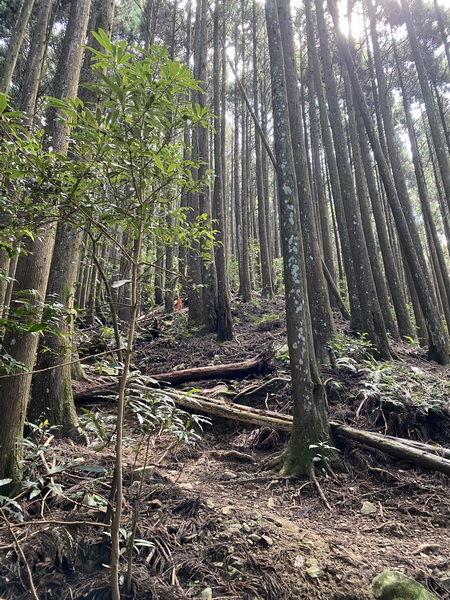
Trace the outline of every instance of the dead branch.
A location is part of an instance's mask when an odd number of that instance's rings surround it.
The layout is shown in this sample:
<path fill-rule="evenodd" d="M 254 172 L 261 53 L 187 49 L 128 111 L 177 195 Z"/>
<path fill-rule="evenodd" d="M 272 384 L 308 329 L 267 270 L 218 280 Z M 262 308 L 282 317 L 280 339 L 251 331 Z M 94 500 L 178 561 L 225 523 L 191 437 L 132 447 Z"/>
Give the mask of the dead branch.
<path fill-rule="evenodd" d="M 150 376 L 155 380 L 176 386 L 187 382 L 211 379 L 230 379 L 243 378 L 249 375 L 258 375 L 265 374 L 271 370 L 270 361 L 272 357 L 273 353 L 266 350 L 255 358 L 238 363 L 222 364 L 204 367 L 200 367 L 169 372 Z"/>

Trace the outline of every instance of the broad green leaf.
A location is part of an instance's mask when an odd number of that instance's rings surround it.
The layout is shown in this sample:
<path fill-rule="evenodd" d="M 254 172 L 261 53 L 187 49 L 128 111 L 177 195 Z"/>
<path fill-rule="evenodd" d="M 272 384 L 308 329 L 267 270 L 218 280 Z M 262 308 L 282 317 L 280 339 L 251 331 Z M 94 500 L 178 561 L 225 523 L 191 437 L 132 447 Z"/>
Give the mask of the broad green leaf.
<path fill-rule="evenodd" d="M 3 114 L 7 107 L 8 103 L 8 97 L 6 94 L 2 93 L 0 93 L 0 114 Z"/>

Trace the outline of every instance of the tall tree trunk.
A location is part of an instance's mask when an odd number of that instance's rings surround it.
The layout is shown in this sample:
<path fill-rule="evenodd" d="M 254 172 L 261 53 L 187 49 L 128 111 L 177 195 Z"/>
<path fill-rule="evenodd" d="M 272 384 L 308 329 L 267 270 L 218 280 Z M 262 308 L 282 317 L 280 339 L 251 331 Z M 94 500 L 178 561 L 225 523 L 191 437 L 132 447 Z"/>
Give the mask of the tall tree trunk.
<path fill-rule="evenodd" d="M 214 136 L 214 171 L 215 175 L 213 195 L 212 214 L 217 232 L 216 237 L 216 243 L 214 247 L 217 278 L 217 335 L 218 341 L 232 340 L 232 321 L 228 280 L 228 273 L 226 255 L 225 214 L 224 204 L 223 151 L 222 147 L 223 141 L 222 128 L 223 124 L 222 117 L 221 88 L 224 84 L 225 71 L 221 69 L 222 63 L 222 56 L 219 43 L 219 35 L 220 19 L 224 6 L 223 2 L 216 4 L 214 12 L 214 34 L 213 95 L 213 104 L 214 114 L 218 117 L 216 122 Z M 222 24 L 225 21 L 222 16 Z"/>
<path fill-rule="evenodd" d="M 282 42 L 291 139 L 296 143 L 292 145 L 301 222 L 304 250 L 310 314 L 311 316 L 315 353 L 320 362 L 328 356 L 325 346 L 335 331 L 328 294 L 328 290 L 323 272 L 322 263 L 311 191 L 310 180 L 305 142 L 301 120 L 301 112 L 297 81 L 298 77 L 290 12 L 290 5 L 289 0 L 278 0 L 277 4 L 280 30 Z"/>
<path fill-rule="evenodd" d="M 48 40 L 48 24 L 54 0 L 42 0 L 40 3 L 27 60 L 25 73 L 22 81 L 18 108 L 27 115 L 25 122 L 26 126 L 31 127 L 33 119 L 39 84 L 41 77 L 42 67 Z M 26 2 L 19 16 L 18 25 L 19 31 L 14 31 L 7 52 L 7 58 L 0 73 L 0 92 L 6 92 L 9 86 L 17 57 L 14 53 L 19 52 L 30 16 L 27 11 L 32 9 L 34 0 L 30 2 Z M 0 249 L 0 272 L 7 276 L 10 274 L 10 257 L 5 250 Z M 0 316 L 2 312 L 2 306 L 8 306 L 7 297 L 8 282 L 3 278 L 0 282 Z M 14 277 L 14 272 L 10 276 Z M 20 30 L 22 26 L 24 31 Z"/>
<path fill-rule="evenodd" d="M 321 162 L 320 158 L 321 150 L 319 143 L 319 126 L 318 122 L 315 102 L 316 94 L 316 85 L 320 85 L 320 82 L 316 82 L 314 76 L 312 67 L 310 68 L 308 80 L 310 132 L 312 161 L 312 181 L 314 185 L 313 193 L 315 198 L 320 228 L 323 258 L 331 277 L 335 280 L 335 271 L 332 246 L 330 233 L 331 229 L 329 212 L 329 208 L 325 194 Z"/>
<path fill-rule="evenodd" d="M 18 17 L 13 29 L 5 54 L 5 58 L 0 70 L 0 92 L 7 93 L 11 84 L 11 81 L 17 61 L 22 43 L 25 37 L 29 20 L 34 6 L 35 0 L 23 0 Z"/>
<path fill-rule="evenodd" d="M 361 309 L 356 281 L 355 268 L 350 247 L 350 242 L 346 222 L 343 201 L 339 179 L 339 172 L 330 129 L 328 108 L 327 108 L 324 90 L 322 86 L 322 76 L 316 46 L 316 39 L 310 3 L 305 3 L 305 10 L 307 22 L 308 51 L 314 73 L 319 109 L 322 138 L 330 176 L 329 181 L 331 187 L 334 204 L 335 221 L 338 229 L 349 299 L 351 319 L 351 328 L 357 332 L 363 329 Z M 342 275 L 340 271 L 340 278 L 342 281 Z"/>
<path fill-rule="evenodd" d="M 450 280 L 446 263 L 439 236 L 435 224 L 430 205 L 423 172 L 418 145 L 414 128 L 412 115 L 400 67 L 398 60 L 398 56 L 394 45 L 395 56 L 399 81 L 402 92 L 402 99 L 411 150 L 417 185 L 417 189 L 421 204 L 426 230 L 429 248 L 435 261 L 435 268 L 442 305 L 447 325 L 447 329 L 450 330 Z"/>
<path fill-rule="evenodd" d="M 441 364 L 449 364 L 449 355 L 448 338 L 443 328 L 436 305 L 436 301 L 430 288 L 428 275 L 424 269 L 424 261 L 419 258 L 416 244 L 411 235 L 409 226 L 398 197 L 396 188 L 373 124 L 368 106 L 354 67 L 353 60 L 346 41 L 339 29 L 339 20 L 337 10 L 333 0 L 329 0 L 330 11 L 333 18 L 339 49 L 345 62 L 350 78 L 357 103 L 375 156 L 386 193 L 395 221 L 399 237 L 401 241 L 405 257 L 408 262 L 411 274 L 428 328 L 430 344 L 428 353 L 430 358 Z"/>
<path fill-rule="evenodd" d="M 22 83 L 21 94 L 19 105 L 19 110 L 23 111 L 28 117 L 28 125 L 31 125 L 34 115 L 40 80 L 49 40 L 49 33 L 51 22 L 51 18 L 54 14 L 53 8 L 56 0 L 41 0 L 38 5 L 39 10 L 37 12 L 36 21 L 27 58 L 26 69 Z"/>
<path fill-rule="evenodd" d="M 20 376 L 0 379 L 0 413 L 5 416 L 0 422 L 0 479 L 10 477 L 14 480 L 19 480 L 21 475 L 22 446 L 16 444 L 17 439 L 22 435 L 31 381 L 31 373 Z M 90 0 L 79 0 L 72 3 L 69 19 L 55 78 L 55 90 L 60 98 L 74 97 L 77 90 L 89 13 Z M 54 223 L 49 223 L 43 227 L 36 239 L 28 245 L 29 253 L 20 257 L 16 275 L 16 283 L 15 287 L 16 291 L 34 290 L 32 300 L 41 307 L 45 296 L 55 238 L 56 227 Z M 6 335 L 3 344 L 5 351 L 23 364 L 26 370 L 31 371 L 35 362 L 38 338 L 34 332 L 18 336 L 11 332 Z M 63 153 L 68 151 L 68 128 L 59 120 L 54 112 L 49 113 L 47 133 L 55 152 Z"/>
<path fill-rule="evenodd" d="M 415 336 L 408 310 L 403 286 L 394 256 L 385 217 L 381 195 L 374 174 L 374 167 L 371 156 L 369 152 L 367 136 L 358 110 L 356 116 L 360 145 L 361 155 L 363 163 L 376 229 L 386 277 L 397 321 L 399 331 L 401 338 L 414 338 Z"/>
<path fill-rule="evenodd" d="M 313 469 L 314 445 L 321 441 L 329 441 L 329 431 L 326 416 L 323 390 L 318 373 L 317 364 L 314 353 L 303 249 L 299 219 L 297 191 L 294 162 L 290 134 L 288 104 L 284 71 L 282 43 L 279 26 L 277 8 L 275 0 L 265 0 L 266 20 L 269 43 L 275 149 L 276 158 L 280 213 L 281 237 L 283 249 L 284 272 L 286 295 L 286 314 L 292 383 L 293 407 L 293 423 L 292 434 L 286 449 L 281 457 L 283 472 L 301 475 L 310 475 Z"/>
<path fill-rule="evenodd" d="M 46 334 L 41 344 L 37 364 L 37 370 L 55 368 L 37 374 L 33 379 L 33 388 L 27 417 L 32 422 L 45 419 L 54 427 L 58 435 L 80 439 L 80 433 L 73 399 L 70 361 L 73 355 L 74 309 L 74 298 L 81 248 L 82 230 L 67 223 L 59 222 L 57 229 L 53 256 L 47 289 L 47 298 L 57 299 L 69 316 L 60 317 L 58 330 L 61 335 Z M 101 28 L 108 33 L 111 31 L 114 3 L 110 0 L 97 0 L 91 20 L 91 27 Z M 79 34 L 81 40 L 86 35 L 89 11 L 89 4 L 85 4 L 84 9 L 87 13 L 82 15 L 84 20 L 83 29 Z M 86 88 L 79 88 L 84 101 L 94 103 L 96 98 Z M 87 67 L 91 51 L 85 59 L 81 75 L 83 83 L 90 79 Z M 93 37 L 88 45 L 96 47 L 96 43 Z"/>
<path fill-rule="evenodd" d="M 258 211 L 258 234 L 261 277 L 261 298 L 273 299 L 273 288 L 271 262 L 268 240 L 266 213 L 266 204 L 264 194 L 262 151 L 262 143 L 259 135 L 255 133 L 255 171 Z M 260 103 L 259 84 L 258 79 L 259 75 L 258 46 L 258 39 L 257 34 L 258 22 L 257 1 L 253 0 L 253 21 L 252 25 L 253 41 L 253 87 L 255 116 L 260 121 Z"/>
<path fill-rule="evenodd" d="M 188 298 L 189 320 L 196 326 L 204 326 L 204 309 L 202 288 L 203 282 L 200 249 L 197 243 L 188 253 Z M 200 0 L 196 5 L 196 12 L 194 36 L 194 75 L 195 79 L 203 82 L 202 87 L 206 85 L 204 77 L 206 72 L 207 12 L 206 0 Z M 202 134 L 197 128 L 192 131 L 192 161 L 208 159 L 201 153 L 207 149 L 202 146 Z M 200 196 L 198 192 L 189 193 L 189 203 L 191 210 L 188 218 L 193 222 L 200 214 Z M 199 92 L 195 95 L 194 101 L 204 105 L 203 93 Z M 199 178 L 199 169 L 194 168 L 193 173 L 193 179 Z"/>
<path fill-rule="evenodd" d="M 361 212 L 363 229 L 369 255 L 370 262 L 381 310 L 382 310 L 387 329 L 394 338 L 399 338 L 399 332 L 396 323 L 391 314 L 391 308 L 388 296 L 387 283 L 379 258 L 379 254 L 372 225 L 366 178 L 362 162 L 361 149 L 351 91 L 348 80 L 348 76 L 344 73 L 344 80 L 347 108 L 349 137 L 352 153 L 355 181 L 358 199 Z"/>
<path fill-rule="evenodd" d="M 321 0 L 316 0 L 316 11 L 322 61 L 329 111 L 329 115 L 333 138 L 346 223 L 349 236 L 350 247 L 355 270 L 355 275 L 362 320 L 362 331 L 366 333 L 379 354 L 380 358 L 390 359 L 390 353 L 384 320 L 381 312 L 372 272 L 367 248 L 362 226 L 360 210 L 356 197 L 340 107 L 338 101 L 338 94 L 331 63 L 328 34 Z"/>
<path fill-rule="evenodd" d="M 448 206 L 450 210 L 450 166 L 449 151 L 444 138 L 442 130 L 440 126 L 432 93 L 414 24 L 412 20 L 408 4 L 405 0 L 401 0 L 402 10 L 406 25 L 413 59 L 416 67 L 423 99 L 425 104 L 426 111 L 440 171 L 443 185 Z"/>

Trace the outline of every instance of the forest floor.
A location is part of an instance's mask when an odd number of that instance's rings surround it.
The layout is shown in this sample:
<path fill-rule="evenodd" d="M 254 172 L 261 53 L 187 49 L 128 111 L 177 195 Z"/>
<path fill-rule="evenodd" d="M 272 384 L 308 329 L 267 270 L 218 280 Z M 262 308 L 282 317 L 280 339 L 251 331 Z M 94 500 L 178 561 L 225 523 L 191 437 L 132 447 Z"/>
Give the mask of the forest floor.
<path fill-rule="evenodd" d="M 370 600 L 372 578 L 385 569 L 401 571 L 417 580 L 439 598 L 450 598 L 450 497 L 447 477 L 357 446 L 336 442 L 344 467 L 336 478 L 319 478 L 326 504 L 311 481 L 279 477 L 276 472 L 263 470 L 265 462 L 283 450 L 287 435 L 214 417 L 194 444 L 176 444 L 165 428 L 144 435 L 134 412 L 127 415 L 124 455 L 125 508 L 122 527 L 123 569 L 125 581 L 130 535 L 135 526 L 131 593 L 123 598 L 172 600 L 187 598 L 212 598 L 216 600 Z M 20 600 L 32 597 L 30 580 L 35 587 L 35 599 L 102 600 L 108 598 L 108 536 L 102 522 L 111 485 L 115 400 L 103 398 L 84 402 L 79 412 L 91 444 L 82 448 L 44 432 L 27 445 L 30 486 L 17 503 L 5 503 L 0 518 L 0 593 L 3 599 Z M 450 446 L 450 369 L 427 362 L 422 349 L 396 345 L 396 359 L 388 364 L 376 363 L 366 351 L 365 344 L 346 334 L 344 322 L 333 349 L 336 366 L 323 368 L 322 375 L 327 388 L 329 419 L 367 430 Z M 272 345 L 280 357 L 273 360 L 273 371 L 262 377 L 230 382 L 208 381 L 182 386 L 206 394 L 222 392 L 225 383 L 227 398 L 254 406 L 288 413 L 290 406 L 290 393 L 284 348 L 286 342 L 282 303 L 268 302 L 234 307 L 235 339 L 219 345 L 212 335 L 194 335 L 187 330 L 184 312 L 167 322 L 151 317 L 154 339 L 149 336 L 148 321 L 142 321 L 135 365 L 145 376 L 185 368 L 246 360 Z M 108 365 L 98 362 L 87 369 L 89 378 L 76 389 L 108 381 Z M 178 428 L 176 414 L 169 427 Z M 147 466 L 144 476 L 137 468 Z"/>

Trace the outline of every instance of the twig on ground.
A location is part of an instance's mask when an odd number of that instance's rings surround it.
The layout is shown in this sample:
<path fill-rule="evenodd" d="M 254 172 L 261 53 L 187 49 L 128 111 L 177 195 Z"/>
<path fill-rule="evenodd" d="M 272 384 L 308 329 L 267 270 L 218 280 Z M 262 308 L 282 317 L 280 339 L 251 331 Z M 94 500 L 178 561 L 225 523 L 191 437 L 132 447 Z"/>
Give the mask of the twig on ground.
<path fill-rule="evenodd" d="M 50 524 L 55 525 L 71 526 L 82 525 L 86 525 L 98 527 L 102 527 L 108 529 L 110 524 L 98 522 L 85 520 L 86 521 L 74 521 L 52 520 L 37 520 L 35 521 L 27 521 L 15 523 L 8 523 L 8 527 L 0 527 L 0 531 L 7 529 L 27 526 L 44 525 Z"/>
<path fill-rule="evenodd" d="M 222 484 L 236 483 L 240 484 L 260 482 L 265 482 L 275 480 L 281 480 L 279 481 L 288 480 L 292 480 L 299 479 L 295 476 L 289 475 L 272 475 L 270 476 L 261 476 L 242 479 L 238 479 L 224 480 L 219 482 Z"/>
<path fill-rule="evenodd" d="M 319 495 L 319 496 L 325 505 L 327 509 L 331 512 L 333 512 L 333 510 L 331 506 L 327 500 L 325 496 L 318 480 L 313 470 L 311 473 L 311 477 L 312 481 L 314 484 Z"/>

